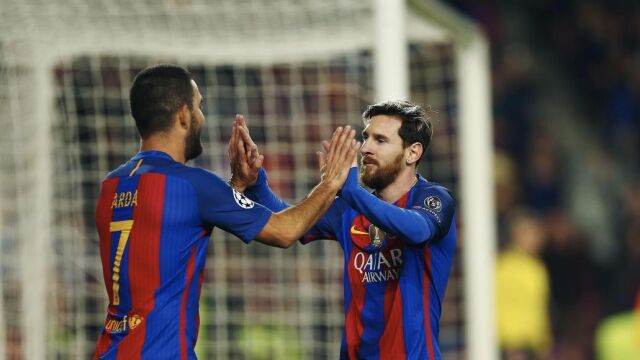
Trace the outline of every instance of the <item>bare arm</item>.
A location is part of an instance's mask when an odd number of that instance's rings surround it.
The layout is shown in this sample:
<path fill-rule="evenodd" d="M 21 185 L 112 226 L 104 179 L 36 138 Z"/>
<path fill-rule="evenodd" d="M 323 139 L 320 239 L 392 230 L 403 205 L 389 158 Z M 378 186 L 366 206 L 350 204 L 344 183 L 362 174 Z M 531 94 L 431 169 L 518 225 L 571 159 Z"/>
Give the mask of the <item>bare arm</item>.
<path fill-rule="evenodd" d="M 299 239 L 315 224 L 328 209 L 332 203 L 339 189 L 333 188 L 325 184 L 321 183 L 315 187 L 303 201 L 296 205 L 277 213 L 273 214 L 267 223 L 257 235 L 256 240 L 267 245 L 284 248 L 288 248 Z"/>
<path fill-rule="evenodd" d="M 326 155 L 319 153 L 321 172 L 321 181 L 301 203 L 272 215 L 268 222 L 258 234 L 256 240 L 268 245 L 285 248 L 290 246 L 318 221 L 331 205 L 337 193 L 346 179 L 352 162 L 355 157 L 359 144 L 354 139 L 356 132 L 348 126 L 344 128 L 339 128 L 334 132 L 331 143 Z M 244 126 L 234 126 L 234 131 L 230 145 L 230 158 L 240 157 L 244 163 L 237 166 L 244 166 L 255 167 L 249 158 L 253 157 L 261 164 L 261 155 L 258 154 L 254 144 L 249 144 L 250 138 Z M 246 186 L 240 181 L 235 184 L 243 191 Z M 239 170 L 238 175 L 242 174 Z"/>

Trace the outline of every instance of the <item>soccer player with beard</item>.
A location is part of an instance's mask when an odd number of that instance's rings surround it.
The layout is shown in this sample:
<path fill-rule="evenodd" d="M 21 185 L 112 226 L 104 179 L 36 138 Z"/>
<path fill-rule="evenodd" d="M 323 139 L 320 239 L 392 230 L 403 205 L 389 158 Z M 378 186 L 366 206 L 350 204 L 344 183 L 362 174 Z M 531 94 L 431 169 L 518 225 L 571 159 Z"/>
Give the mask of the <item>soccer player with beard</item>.
<path fill-rule="evenodd" d="M 327 212 L 301 240 L 304 244 L 317 239 L 332 239 L 338 241 L 344 252 L 345 329 L 343 335 L 340 359 L 441 359 L 438 338 L 441 307 L 455 251 L 456 233 L 454 201 L 449 191 L 441 185 L 426 180 L 415 171 L 426 150 L 432 137 L 432 124 L 421 107 L 405 101 L 389 101 L 370 106 L 363 114 L 365 124 L 361 154 L 362 183 L 372 189 L 372 194 L 358 185 L 358 170 L 355 164 L 339 196 Z M 242 118 L 236 117 L 229 149 L 245 147 L 245 151 L 230 152 L 234 174 L 239 182 L 236 187 L 250 198 L 276 211 L 289 206 L 274 195 L 268 187 L 266 172 L 251 163 L 243 153 L 257 149 L 250 136 Z M 330 143 L 324 142 L 325 150 L 329 149 Z"/>
<path fill-rule="evenodd" d="M 345 181 L 359 145 L 354 139 L 355 133 L 350 127 L 338 128 L 334 133 L 330 150 L 321 160 L 322 180 L 300 204 L 277 213 L 251 201 L 213 173 L 200 168 L 185 166 L 187 161 L 196 157 L 203 151 L 200 136 L 204 121 L 202 110 L 202 97 L 194 80 L 187 70 L 173 65 L 159 65 L 145 69 L 136 76 L 130 91 L 130 106 L 141 140 L 139 153 L 110 173 L 103 181 L 96 211 L 96 222 L 100 240 L 100 250 L 105 284 L 109 300 L 105 324 L 97 343 L 93 359 L 196 359 L 194 349 L 198 332 L 198 305 L 209 236 L 215 226 L 232 233 L 247 243 L 255 239 L 270 246 L 288 247 L 307 231 L 328 208 Z M 259 166 L 263 159 L 256 151 L 248 155 L 252 163 Z"/>

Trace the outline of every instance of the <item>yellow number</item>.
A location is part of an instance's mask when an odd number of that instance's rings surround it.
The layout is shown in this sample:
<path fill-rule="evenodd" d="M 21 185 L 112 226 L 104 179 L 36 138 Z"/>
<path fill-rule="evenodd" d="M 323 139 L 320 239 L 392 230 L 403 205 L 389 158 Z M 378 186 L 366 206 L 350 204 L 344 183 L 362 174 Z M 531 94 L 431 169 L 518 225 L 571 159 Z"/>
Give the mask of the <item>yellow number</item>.
<path fill-rule="evenodd" d="M 113 299 L 112 303 L 114 306 L 120 304 L 119 291 L 120 286 L 119 282 L 120 276 L 120 266 L 122 258 L 133 224 L 133 220 L 123 220 L 121 221 L 115 221 L 110 223 L 110 232 L 120 232 L 120 236 L 114 261 L 112 274 L 113 294 Z"/>

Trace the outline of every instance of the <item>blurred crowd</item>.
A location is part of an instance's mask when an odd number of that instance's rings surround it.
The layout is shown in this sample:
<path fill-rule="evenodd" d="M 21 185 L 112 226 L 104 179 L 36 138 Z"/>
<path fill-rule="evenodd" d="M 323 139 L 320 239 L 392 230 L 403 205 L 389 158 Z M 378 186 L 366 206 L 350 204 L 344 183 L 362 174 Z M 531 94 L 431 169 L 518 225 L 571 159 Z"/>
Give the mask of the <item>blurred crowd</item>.
<path fill-rule="evenodd" d="M 450 0 L 450 4 L 477 20 L 491 41 L 495 155 L 495 178 L 498 211 L 500 252 L 496 268 L 498 332 L 503 359 L 640 359 L 640 316 L 632 312 L 640 289 L 640 114 L 640 1 L 546 0 L 512 2 L 505 0 L 482 1 Z M 557 91 L 568 93 L 561 99 L 578 110 L 572 113 L 557 107 Z M 635 321 L 624 323 L 625 316 Z"/>

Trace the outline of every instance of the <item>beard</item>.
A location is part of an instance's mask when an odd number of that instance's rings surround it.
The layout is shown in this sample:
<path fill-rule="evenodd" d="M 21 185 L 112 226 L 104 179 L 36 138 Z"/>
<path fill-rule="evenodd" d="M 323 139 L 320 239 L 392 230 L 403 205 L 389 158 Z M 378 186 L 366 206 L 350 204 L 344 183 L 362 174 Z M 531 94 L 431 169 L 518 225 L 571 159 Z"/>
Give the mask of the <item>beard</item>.
<path fill-rule="evenodd" d="M 191 126 L 188 134 L 186 139 L 185 150 L 185 157 L 186 161 L 194 159 L 202 153 L 203 149 L 201 138 L 202 127 L 197 127 L 195 114 L 192 114 Z"/>
<path fill-rule="evenodd" d="M 379 191 L 385 188 L 395 180 L 402 168 L 404 155 L 402 151 L 394 160 L 384 166 L 380 166 L 379 162 L 372 162 L 379 168 L 367 171 L 364 167 L 364 159 L 362 160 L 361 173 L 360 178 L 363 184 L 372 189 Z"/>

